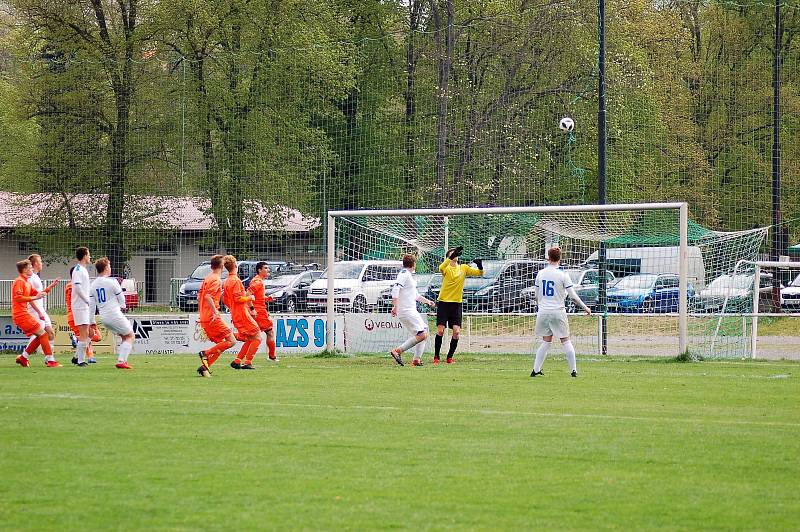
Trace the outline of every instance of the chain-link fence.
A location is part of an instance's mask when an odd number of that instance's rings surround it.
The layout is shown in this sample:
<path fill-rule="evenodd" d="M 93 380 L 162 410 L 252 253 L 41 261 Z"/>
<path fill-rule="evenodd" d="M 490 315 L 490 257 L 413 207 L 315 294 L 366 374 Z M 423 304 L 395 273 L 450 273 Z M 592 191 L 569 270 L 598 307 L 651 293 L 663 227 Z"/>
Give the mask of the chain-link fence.
<path fill-rule="evenodd" d="M 331 209 L 595 203 L 597 199 L 597 3 L 580 0 L 495 3 L 444 0 L 344 3 L 339 2 L 217 3 L 123 1 L 91 9 L 80 2 L 59 5 L 33 0 L 0 3 L 5 25 L 0 56 L 0 267 L 12 277 L 15 261 L 35 251 L 45 256 L 49 278 L 64 271 L 75 245 L 88 245 L 95 256 L 109 255 L 115 273 L 138 280 L 142 304 L 171 304 L 178 298 L 174 278 L 185 278 L 212 253 L 226 251 L 242 258 L 324 265 L 324 213 Z M 612 1 L 607 5 L 608 202 L 688 200 L 692 219 L 713 230 L 740 230 L 772 224 L 774 4 L 678 0 L 652 3 Z M 800 4 L 782 4 L 781 53 L 782 214 L 789 244 L 800 240 L 800 45 Z M 559 129 L 562 117 L 573 118 L 574 130 Z"/>

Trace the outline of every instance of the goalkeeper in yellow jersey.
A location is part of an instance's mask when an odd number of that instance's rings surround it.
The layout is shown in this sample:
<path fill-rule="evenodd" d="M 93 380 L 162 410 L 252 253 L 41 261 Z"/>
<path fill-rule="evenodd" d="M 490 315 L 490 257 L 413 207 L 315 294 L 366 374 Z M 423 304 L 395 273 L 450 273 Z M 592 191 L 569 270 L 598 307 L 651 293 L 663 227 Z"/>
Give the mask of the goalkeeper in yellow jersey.
<path fill-rule="evenodd" d="M 433 365 L 440 364 L 440 355 L 445 326 L 453 329 L 446 361 L 449 364 L 454 362 L 454 355 L 460 335 L 462 320 L 462 308 L 464 284 L 466 276 L 483 276 L 483 270 L 481 258 L 473 260 L 479 268 L 473 268 L 466 264 L 459 264 L 459 258 L 464 248 L 460 246 L 447 251 L 444 262 L 438 267 L 443 279 L 443 283 L 439 294 L 437 308 L 437 331 L 435 339 L 435 351 Z"/>

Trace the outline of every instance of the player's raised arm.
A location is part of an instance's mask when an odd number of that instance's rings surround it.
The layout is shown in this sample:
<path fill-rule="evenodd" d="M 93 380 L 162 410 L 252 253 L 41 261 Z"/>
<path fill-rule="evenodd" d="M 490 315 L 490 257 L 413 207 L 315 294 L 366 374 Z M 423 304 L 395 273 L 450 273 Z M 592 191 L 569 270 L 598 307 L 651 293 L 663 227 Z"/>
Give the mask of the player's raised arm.
<path fill-rule="evenodd" d="M 484 271 L 483 268 L 482 259 L 477 258 L 472 261 L 476 264 L 477 268 L 474 268 L 468 265 L 466 266 L 465 273 L 466 276 L 482 276 Z"/>
<path fill-rule="evenodd" d="M 43 289 L 43 294 L 47 294 L 59 283 L 61 279 L 57 277 L 57 279 L 50 283 L 47 287 Z"/>

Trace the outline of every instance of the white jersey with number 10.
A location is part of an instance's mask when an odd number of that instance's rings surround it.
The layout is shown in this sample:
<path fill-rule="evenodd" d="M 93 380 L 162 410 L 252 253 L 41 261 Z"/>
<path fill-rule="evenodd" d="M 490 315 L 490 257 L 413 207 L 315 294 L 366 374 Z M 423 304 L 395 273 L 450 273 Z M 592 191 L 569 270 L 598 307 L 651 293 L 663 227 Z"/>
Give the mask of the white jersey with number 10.
<path fill-rule="evenodd" d="M 116 279 L 109 277 L 97 277 L 92 283 L 90 297 L 94 305 L 99 311 L 101 317 L 114 316 L 122 315 L 122 309 L 126 308 L 126 304 L 122 289 L 119 283 Z"/>

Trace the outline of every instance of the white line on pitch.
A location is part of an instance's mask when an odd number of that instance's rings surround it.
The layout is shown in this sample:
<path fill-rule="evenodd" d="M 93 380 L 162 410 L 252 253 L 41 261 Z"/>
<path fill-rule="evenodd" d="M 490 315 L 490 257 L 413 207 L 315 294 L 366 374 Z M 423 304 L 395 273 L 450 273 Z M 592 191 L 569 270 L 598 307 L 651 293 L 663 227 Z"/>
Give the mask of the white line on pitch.
<path fill-rule="evenodd" d="M 438 412 L 465 414 L 475 414 L 503 416 L 525 416 L 563 418 L 578 418 L 612 420 L 658 422 L 692 423 L 701 424 L 707 423 L 723 425 L 742 426 L 754 426 L 800 428 L 800 423 L 759 421 L 725 420 L 711 420 L 684 418 L 634 416 L 599 414 L 561 413 L 482 409 L 466 409 L 438 408 Z M 429 412 L 430 408 L 416 407 L 403 407 L 380 405 L 339 405 L 304 403 L 270 402 L 261 404 L 265 406 L 280 408 L 286 408 L 290 407 L 316 409 L 339 409 L 385 411 L 414 411 Z M 119 398 L 109 397 L 62 394 L 51 394 L 43 393 L 22 395 L 2 394 L 0 398 L 9 399 L 49 399 L 58 398 L 103 401 L 111 401 Z M 202 400 L 146 397 L 136 397 L 137 402 L 144 401 L 195 404 L 208 407 L 208 402 Z M 213 405 L 238 406 L 239 402 L 214 401 Z"/>

